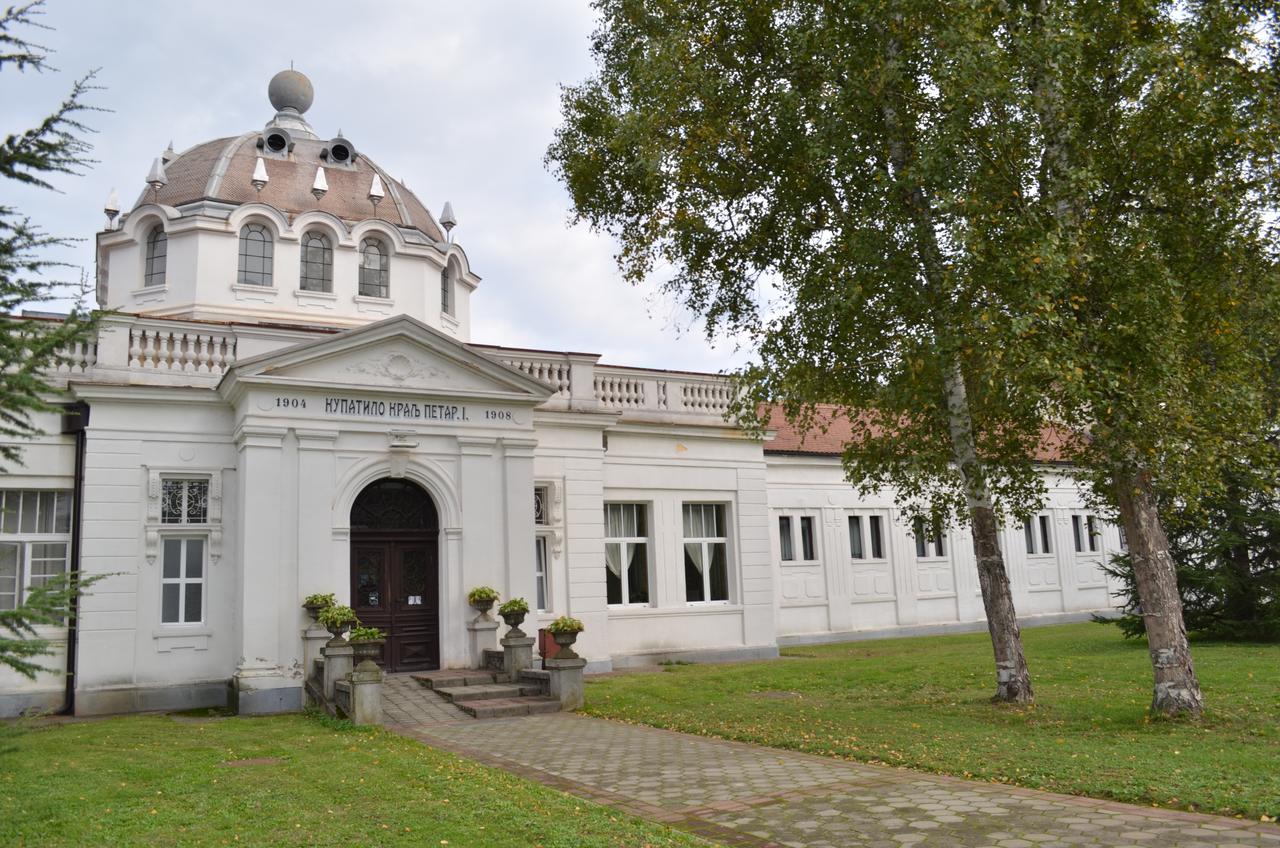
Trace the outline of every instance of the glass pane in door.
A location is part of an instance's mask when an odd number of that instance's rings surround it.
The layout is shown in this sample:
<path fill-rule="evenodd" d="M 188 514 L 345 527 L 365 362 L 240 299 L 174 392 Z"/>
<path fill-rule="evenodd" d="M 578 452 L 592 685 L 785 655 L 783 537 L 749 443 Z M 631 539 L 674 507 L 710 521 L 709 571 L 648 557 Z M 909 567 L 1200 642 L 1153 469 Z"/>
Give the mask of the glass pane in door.
<path fill-rule="evenodd" d="M 383 608 L 385 595 L 385 551 L 380 548 L 365 548 L 357 550 L 356 559 L 356 588 L 354 602 L 355 608 Z"/>

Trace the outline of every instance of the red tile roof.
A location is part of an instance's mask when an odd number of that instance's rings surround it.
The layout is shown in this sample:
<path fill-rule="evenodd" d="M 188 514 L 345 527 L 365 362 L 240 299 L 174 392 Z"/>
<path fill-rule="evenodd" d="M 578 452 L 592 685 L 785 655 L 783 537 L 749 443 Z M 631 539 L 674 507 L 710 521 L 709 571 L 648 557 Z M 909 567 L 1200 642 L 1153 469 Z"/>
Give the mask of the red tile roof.
<path fill-rule="evenodd" d="M 770 454 L 810 455 L 819 456 L 840 456 L 844 445 L 853 438 L 853 428 L 850 421 L 835 405 L 818 405 L 816 425 L 807 431 L 801 431 L 788 422 L 780 406 L 769 408 L 766 429 L 777 433 L 773 439 L 765 443 L 764 450 Z M 1041 441 L 1034 455 L 1035 460 L 1043 462 L 1067 462 L 1068 433 L 1058 428 L 1046 427 L 1042 431 Z"/>

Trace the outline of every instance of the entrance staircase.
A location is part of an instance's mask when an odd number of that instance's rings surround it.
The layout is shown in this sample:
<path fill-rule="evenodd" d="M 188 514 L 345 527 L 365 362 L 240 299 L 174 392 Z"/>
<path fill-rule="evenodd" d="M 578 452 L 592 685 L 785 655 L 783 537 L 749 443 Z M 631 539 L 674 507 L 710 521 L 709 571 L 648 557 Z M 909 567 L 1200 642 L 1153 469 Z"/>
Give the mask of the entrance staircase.
<path fill-rule="evenodd" d="M 510 681 L 504 673 L 488 670 L 447 669 L 438 671 L 411 674 L 414 680 L 452 703 L 462 711 L 476 718 L 510 717 L 557 712 L 561 709 L 559 700 L 549 696 L 549 672 L 538 669 L 527 669 L 520 672 L 516 681 Z"/>

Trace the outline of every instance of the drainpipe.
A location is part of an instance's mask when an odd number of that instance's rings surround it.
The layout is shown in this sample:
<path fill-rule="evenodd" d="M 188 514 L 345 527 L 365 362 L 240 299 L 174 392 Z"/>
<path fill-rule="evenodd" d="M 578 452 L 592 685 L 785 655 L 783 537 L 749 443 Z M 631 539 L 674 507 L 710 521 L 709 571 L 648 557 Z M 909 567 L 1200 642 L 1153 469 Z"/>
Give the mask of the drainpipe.
<path fill-rule="evenodd" d="M 89 417 L 89 405 L 82 401 L 64 407 L 61 430 L 63 434 L 75 434 L 75 460 L 72 513 L 72 531 L 70 561 L 70 577 L 74 582 L 81 574 L 81 535 L 86 442 L 86 429 Z M 63 705 L 57 714 L 73 716 L 75 708 L 75 675 L 78 641 L 78 617 L 79 593 L 71 597 L 69 604 L 64 697 Z"/>

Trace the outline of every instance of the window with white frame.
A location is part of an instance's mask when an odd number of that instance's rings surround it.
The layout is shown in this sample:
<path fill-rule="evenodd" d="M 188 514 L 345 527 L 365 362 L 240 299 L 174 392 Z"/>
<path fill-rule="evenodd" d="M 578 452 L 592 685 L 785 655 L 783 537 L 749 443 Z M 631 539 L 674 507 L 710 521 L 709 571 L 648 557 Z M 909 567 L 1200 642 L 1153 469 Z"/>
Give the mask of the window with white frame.
<path fill-rule="evenodd" d="M 640 503 L 608 503 L 604 505 L 605 529 L 606 583 L 607 603 L 612 604 L 648 604 L 650 599 L 649 567 L 647 555 L 648 546 L 647 505 Z"/>
<path fill-rule="evenodd" d="M 162 624 L 198 624 L 204 622 L 205 554 L 205 537 L 173 535 L 163 538 L 161 617 Z"/>
<path fill-rule="evenodd" d="M 1074 546 L 1077 553 L 1098 552 L 1101 548 L 1099 523 L 1096 517 L 1091 515 L 1074 514 L 1072 520 Z"/>
<path fill-rule="evenodd" d="M 728 535 L 725 504 L 685 503 L 683 507 L 683 522 L 686 601 L 692 603 L 728 601 L 728 565 L 727 561 Z"/>
<path fill-rule="evenodd" d="M 779 525 L 780 557 L 782 561 L 794 561 L 795 557 L 792 520 L 792 516 L 779 516 L 778 521 Z"/>
<path fill-rule="evenodd" d="M 27 490 L 9 489 L 0 491 L 0 610 L 11 610 L 24 602 L 29 591 L 67 572 L 69 563 L 71 523 L 71 492 L 64 490 Z"/>
<path fill-rule="evenodd" d="M 165 284 L 167 261 L 167 235 L 161 225 L 155 225 L 146 237 L 144 280 L 144 287 L 159 287 Z"/>
<path fill-rule="evenodd" d="M 878 560 L 884 558 L 884 537 L 882 515 L 861 515 L 848 515 L 848 526 L 850 546 L 850 557 L 857 560 L 870 559 Z"/>
<path fill-rule="evenodd" d="M 535 577 L 536 611 L 543 612 L 549 610 L 548 555 L 548 538 L 550 534 L 550 517 L 549 486 L 536 486 L 534 490 L 535 545 Z"/>
<path fill-rule="evenodd" d="M 237 282 L 242 285 L 253 285 L 271 287 L 273 278 L 273 241 L 271 232 L 261 223 L 250 223 L 241 228 L 239 239 L 239 258 Z"/>
<path fill-rule="evenodd" d="M 192 479 L 166 478 L 161 481 L 161 493 L 160 516 L 162 524 L 204 524 L 208 522 L 209 491 L 210 480 L 206 479 Z"/>
<path fill-rule="evenodd" d="M 782 561 L 795 561 L 812 562 L 817 561 L 815 520 L 813 516 L 784 516 L 779 516 L 779 529 L 780 557 Z M 796 527 L 800 538 L 796 539 Z"/>
<path fill-rule="evenodd" d="M 1027 555 L 1044 555 L 1051 554 L 1053 550 L 1051 539 L 1052 535 L 1050 516 L 1041 514 L 1033 519 L 1024 519 L 1023 526 Z"/>
<path fill-rule="evenodd" d="M 926 523 L 923 518 L 916 518 L 913 524 L 913 534 L 915 541 L 917 558 L 922 559 L 945 557 L 946 535 L 940 522 Z"/>

